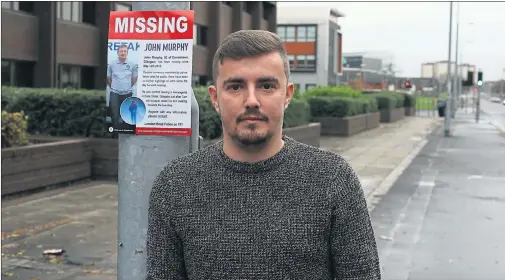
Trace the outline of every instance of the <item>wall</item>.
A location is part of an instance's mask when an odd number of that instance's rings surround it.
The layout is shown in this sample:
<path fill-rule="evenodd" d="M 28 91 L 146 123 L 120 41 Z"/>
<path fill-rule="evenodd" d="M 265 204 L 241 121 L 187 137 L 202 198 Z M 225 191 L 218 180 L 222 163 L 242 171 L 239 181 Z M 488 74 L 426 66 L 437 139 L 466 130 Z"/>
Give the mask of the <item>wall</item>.
<path fill-rule="evenodd" d="M 2 149 L 1 155 L 2 159 L 2 196 L 4 195 L 72 181 L 91 177 L 91 152 L 88 140 L 68 140 L 57 142 L 47 143 L 22 147 Z"/>
<path fill-rule="evenodd" d="M 38 21 L 37 17 L 20 12 L 2 9 L 1 26 L 1 40 L 2 42 L 1 47 L 2 59 L 37 61 L 38 57 Z"/>
<path fill-rule="evenodd" d="M 57 58 L 58 64 L 62 64 L 88 66 L 92 66 L 94 67 L 99 66 L 99 48 L 104 46 L 100 45 L 99 28 L 90 25 L 59 20 L 57 24 Z M 75 34 L 79 34 L 79 36 L 75 36 Z"/>

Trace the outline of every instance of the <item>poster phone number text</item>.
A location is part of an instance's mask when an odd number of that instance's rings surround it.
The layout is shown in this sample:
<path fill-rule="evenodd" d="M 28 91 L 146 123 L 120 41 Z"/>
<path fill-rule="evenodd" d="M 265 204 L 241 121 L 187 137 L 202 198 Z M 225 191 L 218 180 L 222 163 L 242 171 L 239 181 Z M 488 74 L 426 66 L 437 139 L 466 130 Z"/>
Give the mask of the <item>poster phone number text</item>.
<path fill-rule="evenodd" d="M 183 127 L 184 125 L 183 123 L 179 123 L 165 122 L 148 122 L 150 123 L 146 123 L 143 125 L 150 126 L 155 126 L 172 127 Z"/>

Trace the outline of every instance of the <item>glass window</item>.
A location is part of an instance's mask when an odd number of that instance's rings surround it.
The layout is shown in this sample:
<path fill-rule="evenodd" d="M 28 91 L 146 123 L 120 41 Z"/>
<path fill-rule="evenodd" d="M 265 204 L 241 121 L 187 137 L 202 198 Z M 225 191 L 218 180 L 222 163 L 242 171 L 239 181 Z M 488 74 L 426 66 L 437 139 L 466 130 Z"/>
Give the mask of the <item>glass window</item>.
<path fill-rule="evenodd" d="M 310 26 L 308 27 L 307 28 L 307 41 L 311 42 L 316 41 L 316 27 L 314 26 Z"/>
<path fill-rule="evenodd" d="M 207 46 L 207 27 L 202 25 L 199 25 L 195 24 L 194 27 L 193 36 L 194 36 L 193 40 L 193 44 L 196 45 Z"/>
<path fill-rule="evenodd" d="M 72 1 L 74 2 L 57 2 L 57 18 L 62 20 L 78 22 L 82 22 L 82 2 L 76 1 Z"/>
<path fill-rule="evenodd" d="M 277 33 L 281 40 L 284 41 L 286 40 L 286 27 L 282 26 L 281 27 L 277 27 Z"/>
<path fill-rule="evenodd" d="M 290 68 L 293 69 L 294 65 L 295 57 L 292 55 L 288 55 L 287 57 L 289 62 Z"/>
<path fill-rule="evenodd" d="M 291 42 L 295 41 L 295 37 L 296 29 L 294 26 L 288 26 L 290 27 L 286 27 L 286 40 L 287 42 Z"/>
<path fill-rule="evenodd" d="M 130 5 L 126 5 L 121 3 L 116 3 L 115 6 L 115 10 L 118 11 L 131 11 L 132 9 Z"/>
<path fill-rule="evenodd" d="M 303 26 L 299 26 L 298 28 L 297 35 L 297 41 L 300 42 L 306 42 L 307 40 L 307 27 Z"/>
<path fill-rule="evenodd" d="M 58 2 L 61 3 L 61 19 L 65 20 L 70 21 L 72 16 L 72 2 Z"/>
<path fill-rule="evenodd" d="M 59 84 L 60 88 L 76 88 L 74 89 L 80 88 L 80 82 L 81 78 L 80 67 L 74 66 L 64 65 L 60 65 L 59 70 Z"/>
<path fill-rule="evenodd" d="M 1 7 L 3 8 L 10 9 L 14 10 L 19 11 L 19 1 L 2 1 L 1 3 Z"/>
<path fill-rule="evenodd" d="M 72 1 L 72 18 L 71 20 L 75 22 L 81 22 L 81 18 L 82 14 L 81 13 L 82 9 L 81 8 L 82 2 L 78 2 L 74 1 L 73 3 Z"/>
<path fill-rule="evenodd" d="M 318 86 L 315 84 L 306 84 L 306 90 L 309 90 L 316 87 Z"/>
<path fill-rule="evenodd" d="M 10 86 L 11 84 L 11 71 L 12 63 L 8 61 L 2 60 L 1 62 L 2 72 L 1 81 L 2 79 L 1 84 L 4 85 Z M 6 2 L 2 2 L 2 4 L 4 3 Z"/>
<path fill-rule="evenodd" d="M 57 18 L 60 19 L 62 18 L 62 4 L 61 6 L 62 2 L 57 2 Z"/>
<path fill-rule="evenodd" d="M 313 55 L 307 55 L 306 57 L 306 61 L 308 65 L 315 65 L 315 56 Z"/>

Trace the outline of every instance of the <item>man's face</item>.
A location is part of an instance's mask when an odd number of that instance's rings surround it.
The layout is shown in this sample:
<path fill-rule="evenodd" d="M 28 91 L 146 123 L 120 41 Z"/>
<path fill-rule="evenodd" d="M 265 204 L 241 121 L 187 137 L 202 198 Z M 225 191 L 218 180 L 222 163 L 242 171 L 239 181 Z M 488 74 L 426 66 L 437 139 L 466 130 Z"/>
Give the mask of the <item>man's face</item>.
<path fill-rule="evenodd" d="M 126 59 L 128 54 L 128 49 L 126 47 L 122 47 L 118 49 L 118 57 L 121 59 Z"/>
<path fill-rule="evenodd" d="M 288 106 L 294 91 L 293 83 L 287 83 L 287 78 L 284 71 L 284 63 L 280 54 L 275 52 L 264 55 L 236 60 L 227 58 L 219 66 L 216 86 L 209 86 L 209 93 L 215 109 L 220 115 L 225 133 L 229 135 L 234 141 L 246 146 L 258 146 L 264 144 L 277 133 L 281 133 L 284 110 Z"/>

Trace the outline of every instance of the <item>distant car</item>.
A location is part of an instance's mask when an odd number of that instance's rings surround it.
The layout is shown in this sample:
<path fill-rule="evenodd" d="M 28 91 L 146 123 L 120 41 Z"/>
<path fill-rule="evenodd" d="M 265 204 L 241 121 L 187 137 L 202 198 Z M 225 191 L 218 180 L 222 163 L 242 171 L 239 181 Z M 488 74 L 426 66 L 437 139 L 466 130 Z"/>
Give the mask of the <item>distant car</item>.
<path fill-rule="evenodd" d="M 496 103 L 500 103 L 501 101 L 501 99 L 497 97 L 491 97 L 490 100 L 491 102 Z"/>
<path fill-rule="evenodd" d="M 505 98 L 502 103 L 504 106 L 505 104 Z"/>

